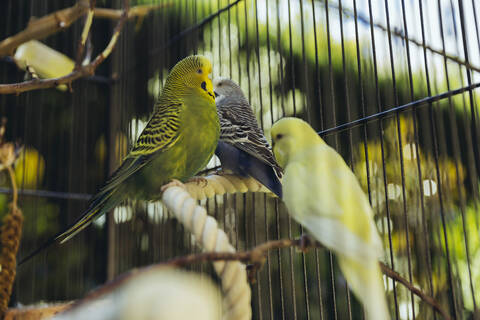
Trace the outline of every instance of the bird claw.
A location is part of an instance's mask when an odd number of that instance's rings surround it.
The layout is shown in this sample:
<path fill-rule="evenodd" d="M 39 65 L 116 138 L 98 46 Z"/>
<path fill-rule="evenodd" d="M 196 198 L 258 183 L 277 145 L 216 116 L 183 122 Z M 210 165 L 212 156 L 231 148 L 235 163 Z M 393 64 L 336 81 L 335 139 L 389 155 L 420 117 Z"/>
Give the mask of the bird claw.
<path fill-rule="evenodd" d="M 218 168 L 215 172 L 214 174 L 220 176 L 225 176 L 229 174 L 229 172 L 228 172 L 222 168 Z"/>
<path fill-rule="evenodd" d="M 203 188 L 207 186 L 208 184 L 208 180 L 204 177 L 198 176 L 192 177 L 194 178 L 189 179 L 187 183 L 196 183 L 198 186 L 201 182 L 203 184 L 202 187 Z"/>
<path fill-rule="evenodd" d="M 302 235 L 299 240 L 299 244 L 298 248 L 301 252 L 305 253 L 311 248 L 315 246 L 316 240 L 315 240 L 310 236 L 306 234 L 302 234 Z"/>
<path fill-rule="evenodd" d="M 183 183 L 180 181 L 176 179 L 172 179 L 169 183 L 166 184 L 161 187 L 161 192 L 163 192 L 168 188 L 176 186 L 184 188 L 185 187 Z"/>
<path fill-rule="evenodd" d="M 246 265 L 247 276 L 249 283 L 254 284 L 256 283 L 256 277 L 257 273 L 263 266 L 265 262 L 265 259 L 262 259 L 261 261 L 249 264 Z"/>

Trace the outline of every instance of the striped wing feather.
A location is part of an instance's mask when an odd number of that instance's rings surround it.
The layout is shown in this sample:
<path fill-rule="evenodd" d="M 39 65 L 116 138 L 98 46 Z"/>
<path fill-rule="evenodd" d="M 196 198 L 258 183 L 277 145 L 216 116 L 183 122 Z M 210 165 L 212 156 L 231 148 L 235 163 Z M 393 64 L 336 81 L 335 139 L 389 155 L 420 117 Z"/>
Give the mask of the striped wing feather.
<path fill-rule="evenodd" d="M 107 182 L 102 191 L 108 191 L 114 188 L 141 168 L 150 161 L 153 155 L 158 152 L 162 152 L 170 148 L 177 142 L 179 135 L 180 115 L 182 108 L 182 104 L 171 104 L 173 105 L 157 106 L 155 112 L 138 138 L 130 153 L 126 157 L 120 167 L 115 171 Z"/>
<path fill-rule="evenodd" d="M 259 126 L 251 108 L 247 101 L 238 102 L 238 99 L 230 99 L 226 96 L 217 107 L 221 127 L 220 140 L 231 144 L 243 151 L 260 160 L 273 168 L 278 177 L 282 177 L 282 169 L 277 163 L 272 153 L 269 145 L 265 137 L 263 132 Z"/>

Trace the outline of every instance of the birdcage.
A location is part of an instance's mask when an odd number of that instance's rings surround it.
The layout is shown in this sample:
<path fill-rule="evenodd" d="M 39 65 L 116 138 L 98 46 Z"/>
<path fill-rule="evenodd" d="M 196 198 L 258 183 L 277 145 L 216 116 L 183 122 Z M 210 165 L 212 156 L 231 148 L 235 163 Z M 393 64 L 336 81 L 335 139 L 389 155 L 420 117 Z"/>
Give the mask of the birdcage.
<path fill-rule="evenodd" d="M 48 35 L 38 26 L 24 41 L 35 39 L 71 58 L 79 66 L 91 64 L 107 45 L 116 29 L 120 33 L 111 54 L 94 69 L 61 87 L 40 88 L 5 85 L 32 81 L 32 70 L 23 71 L 13 55 L 15 47 L 5 49 L 5 42 L 0 42 L 0 93 L 18 93 L 0 95 L 0 114 L 8 120 L 6 137 L 25 146 L 15 167 L 20 203 L 25 219 L 19 254 L 20 258 L 75 220 L 85 208 L 90 197 L 122 160 L 146 124 L 169 69 L 185 55 L 203 54 L 213 62 L 213 77 L 228 76 L 242 87 L 268 140 L 273 122 L 287 115 L 304 119 L 344 158 L 357 177 L 372 206 L 385 251 L 382 263 L 390 272 L 383 276 L 392 319 L 477 319 L 480 297 L 479 120 L 480 54 L 480 4 L 475 0 L 380 1 L 372 0 L 229 0 L 35 1 L 1 1 L 0 40 L 15 35 L 49 14 L 68 8 L 77 8 L 73 15 L 56 15 L 56 25 Z M 151 202 L 127 200 L 67 243 L 50 248 L 18 269 L 10 305 L 73 299 L 131 269 L 202 251 L 189 234 L 161 201 Z M 321 248 L 300 252 L 292 247 L 270 250 L 251 284 L 252 319 L 360 319 L 364 316 L 360 303 L 350 292 L 333 253 Z M 263 193 L 250 192 L 214 196 L 200 202 L 223 230 L 237 251 L 246 251 L 271 240 L 297 238 L 305 232 L 289 215 L 281 200 Z M 11 191 L 5 175 L 0 192 L 0 209 L 5 212 Z M 90 5 L 96 6 L 88 38 L 81 41 Z M 187 265 L 193 271 L 214 275 L 210 264 Z M 213 157 L 207 168 L 215 168 L 221 163 Z M 77 12 L 82 2 L 85 10 Z"/>

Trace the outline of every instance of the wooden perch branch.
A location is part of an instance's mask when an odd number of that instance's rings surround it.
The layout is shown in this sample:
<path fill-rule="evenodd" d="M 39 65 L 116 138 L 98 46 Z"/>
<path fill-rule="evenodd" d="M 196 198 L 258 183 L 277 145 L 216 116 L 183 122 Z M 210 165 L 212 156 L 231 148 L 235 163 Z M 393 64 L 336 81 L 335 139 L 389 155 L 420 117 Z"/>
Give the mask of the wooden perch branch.
<path fill-rule="evenodd" d="M 50 35 L 67 28 L 74 22 L 82 16 L 86 14 L 89 8 L 89 2 L 86 0 L 79 0 L 74 6 L 54 12 L 43 17 L 36 19 L 30 21 L 26 29 L 12 36 L 7 38 L 0 42 L 0 57 L 9 55 L 13 55 L 14 50 L 21 44 L 34 39 L 43 39 Z"/>
<path fill-rule="evenodd" d="M 133 270 L 122 275 L 89 294 L 84 298 L 72 304 L 72 308 L 96 299 L 103 295 L 113 291 L 127 281 L 141 273 L 149 271 L 156 268 L 164 268 L 169 266 L 184 267 L 191 264 L 216 261 L 240 261 L 244 263 L 250 263 L 254 266 L 252 270 L 255 271 L 264 264 L 268 250 L 295 247 L 305 250 L 309 248 L 323 248 L 322 244 L 310 240 L 306 241 L 303 237 L 300 239 L 287 239 L 273 240 L 259 245 L 250 250 L 242 252 L 209 252 L 197 254 L 192 254 L 180 257 L 174 258 L 168 261 L 139 269 Z M 432 307 L 445 319 L 450 320 L 451 318 L 445 310 L 441 307 L 437 301 L 419 289 L 414 286 L 407 280 L 384 264 L 380 263 L 381 270 L 385 275 L 402 284 L 426 303 Z"/>
<path fill-rule="evenodd" d="M 444 319 L 452 319 L 448 314 L 433 298 L 426 294 L 422 291 L 414 286 L 406 279 L 400 276 L 399 274 L 382 263 L 380 263 L 381 271 L 387 276 L 402 284 L 410 291 L 419 297 L 425 302 L 434 308 L 438 312 L 441 314 Z"/>
<path fill-rule="evenodd" d="M 74 6 L 56 11 L 52 13 L 37 19 L 32 19 L 24 30 L 12 36 L 7 38 L 0 42 L 0 57 L 12 55 L 17 47 L 26 42 L 32 40 L 38 40 L 43 39 L 51 35 L 67 28 L 78 19 L 88 13 L 90 5 L 88 0 L 79 0 Z M 171 6 L 174 3 L 166 3 L 159 5 L 143 5 L 135 6 L 129 9 L 127 15 L 128 18 L 141 17 L 146 16 L 150 11 Z M 96 18 L 116 19 L 115 20 L 121 19 L 124 10 L 119 9 L 95 8 L 93 13 Z"/>
<path fill-rule="evenodd" d="M 104 50 L 90 63 L 84 66 L 80 66 L 70 73 L 62 77 L 46 79 L 32 79 L 32 80 L 19 83 L 0 85 L 0 94 L 19 94 L 26 91 L 55 87 L 62 84 L 70 85 L 75 80 L 87 76 L 93 75 L 97 67 L 109 56 L 116 44 L 121 30 L 127 19 L 128 8 L 125 8 L 123 17 L 117 23 L 110 41 Z"/>
<path fill-rule="evenodd" d="M 163 3 L 165 4 L 151 5 L 140 5 L 132 7 L 128 11 L 128 18 L 140 17 L 144 17 L 152 11 L 163 8 L 169 7 L 173 5 L 173 3 Z M 111 19 L 113 20 L 121 18 L 123 10 L 112 9 L 104 8 L 95 8 L 94 13 L 95 18 Z"/>

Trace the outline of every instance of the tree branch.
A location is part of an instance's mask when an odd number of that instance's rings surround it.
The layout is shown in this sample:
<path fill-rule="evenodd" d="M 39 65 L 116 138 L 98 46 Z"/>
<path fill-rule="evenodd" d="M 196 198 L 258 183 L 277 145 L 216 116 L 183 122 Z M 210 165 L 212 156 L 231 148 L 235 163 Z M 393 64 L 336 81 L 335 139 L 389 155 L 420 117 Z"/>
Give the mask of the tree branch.
<path fill-rule="evenodd" d="M 74 6 L 54 12 L 38 19 L 31 19 L 26 28 L 17 34 L 7 38 L 0 42 L 0 57 L 9 55 L 13 55 L 14 50 L 21 44 L 34 39 L 42 39 L 61 30 L 67 29 L 70 25 L 87 12 L 89 8 L 89 4 L 88 0 L 79 0 Z"/>
<path fill-rule="evenodd" d="M 105 294 L 113 291 L 127 281 L 139 274 L 154 269 L 169 267 L 184 267 L 191 264 L 197 263 L 219 261 L 240 261 L 244 263 L 249 263 L 253 265 L 252 272 L 257 271 L 263 264 L 266 259 L 266 256 L 269 250 L 293 247 L 299 248 L 304 251 L 310 248 L 324 248 L 320 243 L 313 241 L 308 238 L 303 237 L 299 239 L 282 239 L 269 241 L 259 245 L 248 251 L 229 253 L 231 252 L 209 252 L 197 254 L 192 254 L 171 259 L 165 262 L 156 264 L 139 269 L 135 269 L 121 275 L 115 279 L 89 294 L 84 298 L 72 304 L 72 308 L 96 299 Z M 423 301 L 435 309 L 434 310 L 441 314 L 444 319 L 451 320 L 450 316 L 440 305 L 437 301 L 419 289 L 414 286 L 407 280 L 384 264 L 380 262 L 380 268 L 385 275 L 402 284 L 409 290 L 419 297 Z"/>
<path fill-rule="evenodd" d="M 128 18 L 141 17 L 145 16 L 154 10 L 169 7 L 174 4 L 170 2 L 162 4 L 154 5 L 140 5 L 132 7 L 128 12 Z M 104 8 L 95 8 L 94 13 L 95 18 L 111 19 L 113 20 L 121 18 L 123 10 L 112 9 Z"/>
<path fill-rule="evenodd" d="M 404 285 L 408 290 L 412 292 L 419 297 L 425 302 L 434 308 L 438 312 L 441 314 L 444 319 L 451 319 L 451 318 L 446 311 L 442 309 L 438 302 L 428 295 L 419 289 L 414 286 L 406 279 L 402 277 L 396 272 L 384 264 L 380 262 L 380 267 L 383 273 L 387 276 Z"/>
<path fill-rule="evenodd" d="M 75 80 L 87 76 L 93 75 L 96 69 L 110 54 L 117 42 L 121 30 L 127 19 L 128 7 L 123 10 L 124 14 L 115 27 L 113 34 L 106 48 L 90 63 L 84 66 L 80 66 L 70 73 L 62 77 L 46 79 L 32 79 L 32 80 L 19 83 L 0 85 L 0 94 L 19 94 L 26 91 L 55 87 L 62 84 L 70 85 Z M 128 6 L 128 1 L 126 1 L 126 2 Z"/>
<path fill-rule="evenodd" d="M 67 28 L 78 19 L 88 13 L 90 5 L 88 0 L 79 0 L 74 6 L 56 11 L 40 18 L 32 19 L 24 30 L 12 36 L 7 38 L 0 42 L 0 57 L 12 55 L 17 47 L 26 42 L 32 40 L 39 40 L 58 32 Z M 174 3 L 167 3 L 159 5 L 141 5 L 132 7 L 128 11 L 128 18 L 141 17 L 146 16 L 150 11 L 171 6 Z M 96 18 L 119 19 L 121 18 L 124 10 L 103 8 L 94 8 L 94 15 Z"/>

